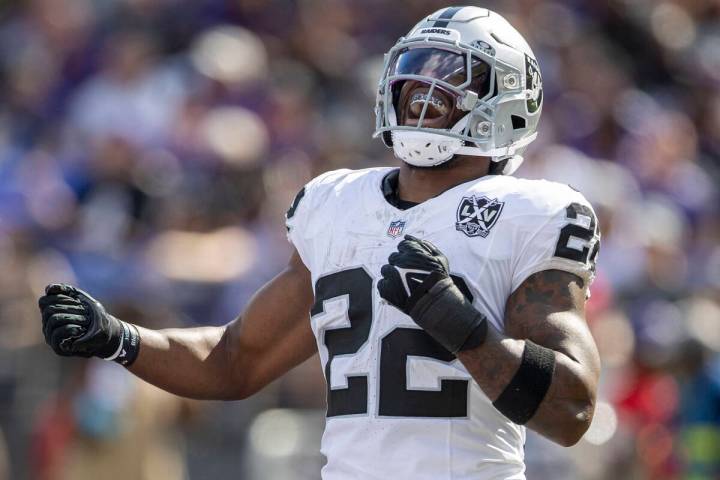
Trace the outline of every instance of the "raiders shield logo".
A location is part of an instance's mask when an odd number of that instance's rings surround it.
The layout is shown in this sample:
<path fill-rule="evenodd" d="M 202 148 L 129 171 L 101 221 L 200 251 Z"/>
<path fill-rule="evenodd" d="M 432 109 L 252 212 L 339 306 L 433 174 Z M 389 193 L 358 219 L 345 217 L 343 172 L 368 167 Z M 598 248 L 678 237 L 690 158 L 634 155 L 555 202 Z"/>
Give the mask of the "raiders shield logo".
<path fill-rule="evenodd" d="M 542 105 L 543 95 L 542 76 L 537 61 L 526 54 L 525 56 L 526 72 L 526 88 L 530 91 L 530 95 L 527 100 L 527 107 L 528 113 L 533 114 L 537 112 Z"/>
<path fill-rule="evenodd" d="M 456 230 L 460 231 L 471 237 L 480 236 L 484 238 L 490 233 L 490 229 L 495 225 L 502 211 L 504 204 L 496 199 L 489 199 L 486 197 L 477 197 L 473 195 L 472 196 L 463 198 L 458 207 L 457 212 Z"/>

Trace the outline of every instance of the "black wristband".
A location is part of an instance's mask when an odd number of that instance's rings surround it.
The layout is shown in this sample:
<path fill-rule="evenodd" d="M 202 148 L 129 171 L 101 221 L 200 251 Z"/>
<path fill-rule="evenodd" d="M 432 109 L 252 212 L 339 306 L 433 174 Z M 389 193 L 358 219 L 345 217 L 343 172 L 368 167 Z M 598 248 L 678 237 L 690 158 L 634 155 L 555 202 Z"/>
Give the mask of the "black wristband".
<path fill-rule="evenodd" d="M 446 277 L 433 285 L 414 305 L 410 313 L 411 318 L 445 348 L 453 353 L 470 348 L 474 348 L 482 344 L 487 334 L 487 320 L 472 304 L 457 287 L 451 277 Z"/>
<path fill-rule="evenodd" d="M 516 424 L 523 425 L 529 421 L 536 412 L 544 398 L 551 384 L 555 365 L 555 356 L 554 351 L 536 344 L 529 340 L 525 340 L 525 346 L 520 366 L 510 382 L 493 404 L 495 408 Z"/>
<path fill-rule="evenodd" d="M 140 336 L 137 327 L 131 323 L 121 322 L 122 328 L 122 338 L 117 350 L 113 355 L 105 358 L 104 360 L 113 361 L 128 368 L 136 359 L 139 353 L 140 345 Z"/>
<path fill-rule="evenodd" d="M 480 322 L 470 334 L 465 341 L 458 351 L 462 351 L 475 349 L 483 344 L 487 336 L 488 328 L 488 323 L 487 319 L 483 316 L 483 321 Z"/>

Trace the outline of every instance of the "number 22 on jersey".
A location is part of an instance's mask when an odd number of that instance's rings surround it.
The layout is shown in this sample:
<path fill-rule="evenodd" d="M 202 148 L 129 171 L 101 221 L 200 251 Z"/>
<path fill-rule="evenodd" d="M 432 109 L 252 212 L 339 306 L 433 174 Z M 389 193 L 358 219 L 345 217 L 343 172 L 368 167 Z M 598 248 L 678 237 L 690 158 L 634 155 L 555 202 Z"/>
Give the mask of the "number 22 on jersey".
<path fill-rule="evenodd" d="M 379 366 L 379 395 L 378 416 L 395 417 L 467 417 L 468 380 L 442 379 L 438 391 L 410 390 L 407 385 L 407 364 L 409 356 L 424 357 L 448 363 L 454 361 L 456 357 L 440 345 L 422 329 L 400 327 L 393 330 L 381 340 Z M 347 376 L 347 387 L 333 389 L 331 385 L 333 358 L 354 355 L 368 342 L 373 322 L 373 278 L 363 267 L 357 267 L 325 275 L 317 280 L 315 290 L 316 300 L 311 311 L 311 317 L 326 314 L 326 302 L 344 298 L 350 326 L 324 330 L 323 340 L 328 352 L 325 374 L 328 387 L 327 400 L 328 404 L 327 417 L 368 414 L 368 375 L 360 374 Z M 471 302 L 472 297 L 466 284 L 461 277 L 453 275 L 455 283 Z"/>

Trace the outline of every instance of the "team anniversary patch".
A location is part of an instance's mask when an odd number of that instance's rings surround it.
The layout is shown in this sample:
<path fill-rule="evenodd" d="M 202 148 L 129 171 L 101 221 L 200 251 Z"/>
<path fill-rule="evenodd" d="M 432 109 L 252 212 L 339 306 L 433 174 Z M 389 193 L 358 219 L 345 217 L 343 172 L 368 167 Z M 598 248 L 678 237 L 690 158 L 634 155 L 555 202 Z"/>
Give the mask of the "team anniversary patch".
<path fill-rule="evenodd" d="M 491 229 L 496 223 L 502 211 L 504 204 L 496 199 L 489 199 L 483 196 L 479 197 L 474 195 L 467 197 L 463 197 L 457 209 L 456 222 L 456 230 L 460 231 L 471 237 L 480 236 L 484 238 L 489 234 Z"/>

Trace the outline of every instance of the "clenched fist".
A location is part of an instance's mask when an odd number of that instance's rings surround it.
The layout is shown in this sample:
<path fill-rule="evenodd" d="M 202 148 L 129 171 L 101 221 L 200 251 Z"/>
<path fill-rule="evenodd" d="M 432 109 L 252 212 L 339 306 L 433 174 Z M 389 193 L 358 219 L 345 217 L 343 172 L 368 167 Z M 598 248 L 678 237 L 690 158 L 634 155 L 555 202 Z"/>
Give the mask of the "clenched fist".
<path fill-rule="evenodd" d="M 60 356 L 98 357 L 128 366 L 136 359 L 139 349 L 139 335 L 136 326 L 121 321 L 108 313 L 101 303 L 85 292 L 72 286 L 63 284 L 51 284 L 46 287 L 45 295 L 39 299 L 39 305 L 42 315 L 43 334 L 47 343 Z"/>
<path fill-rule="evenodd" d="M 382 277 L 377 286 L 380 296 L 395 307 L 410 317 L 439 343 L 452 353 L 479 346 L 484 341 L 487 330 L 487 320 L 466 298 L 455 284 L 450 276 L 448 259 L 437 247 L 428 241 L 419 239 L 407 234 L 398 245 L 398 250 L 390 255 L 387 264 L 381 268 Z"/>

